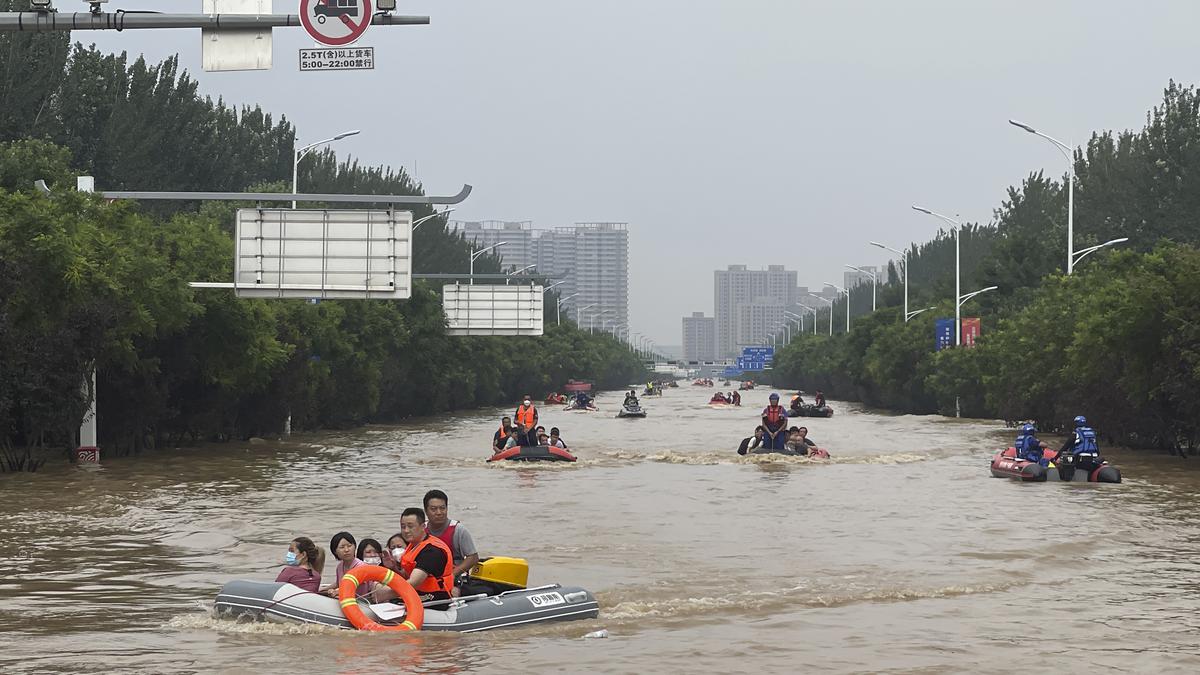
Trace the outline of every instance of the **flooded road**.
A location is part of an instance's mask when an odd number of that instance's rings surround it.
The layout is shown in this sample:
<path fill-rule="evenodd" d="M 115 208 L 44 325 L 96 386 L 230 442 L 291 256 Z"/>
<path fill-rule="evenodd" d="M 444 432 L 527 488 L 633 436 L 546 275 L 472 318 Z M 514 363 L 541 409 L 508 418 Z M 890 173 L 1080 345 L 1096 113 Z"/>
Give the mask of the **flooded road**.
<path fill-rule="evenodd" d="M 541 424 L 559 427 L 582 461 L 573 465 L 487 465 L 488 443 L 504 410 L 495 409 L 351 431 L 296 436 L 285 442 L 208 446 L 109 460 L 98 471 L 56 466 L 33 475 L 0 475 L 0 636 L 0 670 L 7 672 L 237 672 L 287 669 L 306 673 L 387 671 L 460 672 L 745 672 L 826 671 L 983 672 L 1200 671 L 1200 476 L 1193 460 L 1111 451 L 1126 480 L 1120 485 L 1024 484 L 989 477 L 987 459 L 1010 435 L 996 422 L 878 414 L 834 401 L 835 418 L 805 420 L 813 438 L 834 455 L 832 460 L 738 458 L 733 449 L 752 430 L 768 390 L 749 392 L 741 409 L 709 409 L 711 389 L 684 387 L 642 401 L 650 416 L 643 420 L 615 419 L 620 394 L 600 395 L 601 413 L 579 413 L 543 405 Z M 450 493 L 450 515 L 469 526 L 483 555 L 516 555 L 530 560 L 530 584 L 561 582 L 593 589 L 602 603 L 599 619 L 477 634 L 362 634 L 321 627 L 237 623 L 210 618 L 207 610 L 223 582 L 237 577 L 273 581 L 291 538 L 305 534 L 324 546 L 339 529 L 382 540 L 398 530 L 399 513 L 435 486 Z M 582 638 L 603 628 L 608 639 Z"/>

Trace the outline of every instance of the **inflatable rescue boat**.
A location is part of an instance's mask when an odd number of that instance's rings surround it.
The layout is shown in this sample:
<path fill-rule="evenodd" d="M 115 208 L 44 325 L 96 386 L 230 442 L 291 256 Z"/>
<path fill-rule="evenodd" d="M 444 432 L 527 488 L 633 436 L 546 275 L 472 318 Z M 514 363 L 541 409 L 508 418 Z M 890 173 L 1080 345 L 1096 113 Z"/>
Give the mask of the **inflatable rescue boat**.
<path fill-rule="evenodd" d="M 1044 467 L 1039 463 L 1017 458 L 1015 448 L 1010 447 L 993 455 L 990 467 L 991 474 L 995 477 L 1006 477 L 1028 482 L 1043 482 L 1048 480 L 1113 483 L 1121 483 L 1121 474 L 1119 469 L 1110 465 L 1105 461 L 1099 466 L 1090 471 L 1079 469 L 1073 466 L 1070 458 L 1060 466 L 1056 461 L 1058 452 L 1054 450 L 1044 450 L 1044 457 L 1049 461 L 1049 465 Z"/>
<path fill-rule="evenodd" d="M 478 563 L 463 586 L 464 597 L 424 603 L 422 620 L 414 627 L 406 618 L 409 613 L 404 605 L 385 603 L 370 604 L 359 598 L 356 612 L 352 602 L 345 613 L 338 599 L 304 590 L 288 583 L 236 580 L 226 583 L 217 596 L 214 611 L 217 617 L 246 621 L 262 621 L 319 624 L 342 628 L 355 628 L 346 613 L 353 614 L 375 625 L 371 630 L 410 629 L 441 631 L 472 632 L 540 623 L 595 618 L 599 615 L 599 605 L 593 594 L 582 588 L 555 584 L 526 589 L 528 569 L 526 561 L 515 558 L 487 558 Z"/>
<path fill-rule="evenodd" d="M 784 449 L 773 449 L 759 448 L 749 451 L 749 454 L 757 455 L 776 454 L 786 456 L 798 456 L 796 457 L 806 456 L 815 459 L 829 459 L 830 455 L 825 449 L 817 447 L 809 447 L 807 453 L 794 450 Z"/>
<path fill-rule="evenodd" d="M 787 413 L 789 417 L 832 417 L 834 413 L 833 409 L 827 405 L 818 407 L 812 404 L 804 404 L 798 407 L 790 407 Z"/>
<path fill-rule="evenodd" d="M 578 458 L 566 449 L 552 446 L 538 445 L 540 446 L 516 446 L 494 454 L 486 461 L 491 462 L 504 460 L 513 461 L 558 461 L 575 462 Z"/>

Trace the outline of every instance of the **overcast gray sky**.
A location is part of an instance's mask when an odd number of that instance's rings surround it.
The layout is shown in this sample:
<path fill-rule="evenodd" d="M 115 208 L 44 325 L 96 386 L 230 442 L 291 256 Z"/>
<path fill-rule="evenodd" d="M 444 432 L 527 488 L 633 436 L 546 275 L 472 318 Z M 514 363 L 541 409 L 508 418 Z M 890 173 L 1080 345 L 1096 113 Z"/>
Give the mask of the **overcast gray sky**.
<path fill-rule="evenodd" d="M 452 194 L 465 182 L 476 187 L 455 218 L 532 220 L 537 228 L 596 220 L 629 222 L 632 329 L 665 344 L 679 344 L 681 315 L 712 310 L 713 270 L 731 264 L 785 264 L 808 286 L 840 279 L 843 264 L 880 264 L 887 258 L 866 243 L 876 239 L 897 247 L 932 237 L 939 222 L 909 210 L 912 203 L 986 222 L 1009 186 L 1040 167 L 1060 176 L 1065 162 L 1052 146 L 1005 123 L 1012 116 L 1073 144 L 1082 143 L 1093 129 L 1139 128 L 1170 78 L 1195 84 L 1200 56 L 1195 37 L 1200 7 L 1194 0 L 1121 2 L 1107 0 L 971 2 L 956 0 L 861 1 L 747 0 L 502 0 L 400 1 L 399 13 L 431 15 L 431 26 L 372 28 L 360 44 L 376 46 L 378 67 L 369 72 L 300 74 L 296 49 L 313 45 L 301 29 L 275 29 L 273 70 L 244 73 L 202 73 L 199 30 L 76 33 L 75 39 L 157 60 L 177 51 L 205 93 L 237 103 L 257 103 L 296 122 L 303 143 L 355 127 L 364 132 L 335 146 L 367 163 L 412 166 L 431 193 Z M 107 8 L 198 12 L 201 0 L 113 0 Z M 275 11 L 294 13 L 299 3 L 275 0 Z M 84 8 L 82 1 L 55 0 L 62 11 Z"/>

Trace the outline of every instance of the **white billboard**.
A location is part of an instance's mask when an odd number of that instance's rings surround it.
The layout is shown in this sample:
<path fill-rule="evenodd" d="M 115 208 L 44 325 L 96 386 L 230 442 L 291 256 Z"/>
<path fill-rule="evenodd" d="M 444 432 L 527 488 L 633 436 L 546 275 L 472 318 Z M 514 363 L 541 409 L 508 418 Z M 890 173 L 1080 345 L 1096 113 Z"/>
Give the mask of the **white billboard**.
<path fill-rule="evenodd" d="M 411 255 L 412 213 L 407 211 L 345 210 L 240 209 L 237 213 L 235 248 L 234 286 L 238 297 L 308 298 L 408 299 L 411 295 Z"/>
<path fill-rule="evenodd" d="M 503 336 L 543 334 L 543 285 L 473 285 L 451 284 L 444 286 L 443 305 L 448 323 L 448 335 L 488 335 Z"/>

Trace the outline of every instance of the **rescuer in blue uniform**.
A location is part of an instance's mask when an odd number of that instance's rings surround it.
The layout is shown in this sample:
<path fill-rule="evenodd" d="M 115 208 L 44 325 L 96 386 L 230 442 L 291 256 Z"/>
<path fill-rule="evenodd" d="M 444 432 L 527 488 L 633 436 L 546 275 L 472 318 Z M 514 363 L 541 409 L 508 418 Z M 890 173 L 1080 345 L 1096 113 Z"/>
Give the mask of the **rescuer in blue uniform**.
<path fill-rule="evenodd" d="M 1098 446 L 1095 431 L 1087 425 L 1086 417 L 1076 416 L 1074 420 L 1075 429 L 1059 451 L 1059 457 L 1065 459 L 1069 453 L 1075 466 L 1089 472 L 1101 466 L 1103 462 Z"/>
<path fill-rule="evenodd" d="M 1043 453 L 1049 446 L 1036 437 L 1036 429 L 1033 424 L 1027 423 L 1021 427 L 1020 433 L 1017 437 L 1014 446 L 1017 458 L 1041 464 L 1043 467 L 1048 466 L 1049 460 L 1045 458 Z"/>

